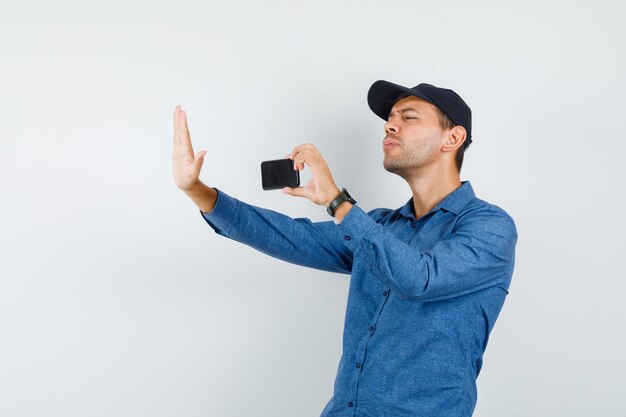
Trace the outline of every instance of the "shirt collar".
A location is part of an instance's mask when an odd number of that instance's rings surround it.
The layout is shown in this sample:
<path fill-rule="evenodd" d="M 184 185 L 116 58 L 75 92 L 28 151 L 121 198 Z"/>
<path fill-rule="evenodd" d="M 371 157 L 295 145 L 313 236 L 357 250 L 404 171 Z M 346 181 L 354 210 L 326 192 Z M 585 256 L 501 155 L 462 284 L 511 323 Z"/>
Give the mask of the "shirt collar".
<path fill-rule="evenodd" d="M 474 191 L 469 181 L 463 181 L 460 186 L 449 194 L 439 203 L 425 215 L 439 210 L 440 208 L 458 215 L 466 204 L 473 198 L 476 197 Z M 415 218 L 413 202 L 413 197 L 401 208 L 400 212 L 403 216 Z"/>

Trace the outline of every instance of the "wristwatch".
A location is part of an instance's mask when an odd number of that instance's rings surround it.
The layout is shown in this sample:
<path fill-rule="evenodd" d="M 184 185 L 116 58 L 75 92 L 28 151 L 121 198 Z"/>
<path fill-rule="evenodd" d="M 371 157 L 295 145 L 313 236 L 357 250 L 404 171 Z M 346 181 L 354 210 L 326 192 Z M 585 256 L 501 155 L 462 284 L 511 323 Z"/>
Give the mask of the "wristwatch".
<path fill-rule="evenodd" d="M 327 208 L 328 214 L 335 218 L 336 209 L 337 210 L 339 206 L 345 202 L 348 202 L 354 205 L 357 203 L 348 192 L 346 188 L 342 188 L 340 193 L 330 204 Z"/>

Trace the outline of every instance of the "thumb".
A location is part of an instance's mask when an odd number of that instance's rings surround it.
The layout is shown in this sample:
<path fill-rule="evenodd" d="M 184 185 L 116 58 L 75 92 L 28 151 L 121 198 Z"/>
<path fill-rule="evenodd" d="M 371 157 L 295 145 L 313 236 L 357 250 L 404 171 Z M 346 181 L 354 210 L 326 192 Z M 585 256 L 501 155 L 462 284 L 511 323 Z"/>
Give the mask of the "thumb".
<path fill-rule="evenodd" d="M 303 187 L 296 187 L 294 188 L 290 187 L 286 187 L 281 190 L 282 193 L 287 194 L 298 197 L 306 197 L 305 192 Z"/>
<path fill-rule="evenodd" d="M 195 158 L 194 161 L 195 168 L 197 172 L 199 172 L 201 168 L 204 161 L 204 158 L 207 152 L 208 151 L 204 150 L 197 153 Z"/>

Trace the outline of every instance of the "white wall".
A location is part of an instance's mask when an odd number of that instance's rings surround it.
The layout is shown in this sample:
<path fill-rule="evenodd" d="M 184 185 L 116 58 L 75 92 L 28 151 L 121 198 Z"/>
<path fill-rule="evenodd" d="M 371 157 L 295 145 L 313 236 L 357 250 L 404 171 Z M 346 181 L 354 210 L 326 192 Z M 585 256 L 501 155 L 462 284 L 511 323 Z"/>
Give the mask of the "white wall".
<path fill-rule="evenodd" d="M 212 233 L 191 202 L 174 186 L 171 174 L 171 113 L 178 103 L 187 109 L 196 150 L 209 150 L 201 179 L 245 201 L 299 217 L 327 220 L 324 209 L 303 200 L 261 190 L 259 161 L 281 157 L 299 143 L 312 142 L 321 150 L 340 185 L 348 187 L 363 208 L 398 207 L 411 196 L 405 183 L 382 169 L 382 122 L 367 109 L 366 92 L 374 80 L 385 79 L 407 85 L 428 82 L 457 90 L 474 110 L 473 144 L 468 152 L 461 178 L 471 180 L 478 196 L 507 209 L 518 225 L 517 263 L 510 294 L 492 336 L 479 382 L 478 416 L 626 416 L 623 400 L 626 346 L 624 301 L 625 286 L 622 165 L 625 80 L 623 7 L 618 1 L 572 2 L 560 1 L 520 2 L 316 1 L 162 2 L 2 2 L 0 9 L 0 191 L 0 416 L 318 416 L 330 396 L 339 356 L 348 278 L 281 263 Z"/>

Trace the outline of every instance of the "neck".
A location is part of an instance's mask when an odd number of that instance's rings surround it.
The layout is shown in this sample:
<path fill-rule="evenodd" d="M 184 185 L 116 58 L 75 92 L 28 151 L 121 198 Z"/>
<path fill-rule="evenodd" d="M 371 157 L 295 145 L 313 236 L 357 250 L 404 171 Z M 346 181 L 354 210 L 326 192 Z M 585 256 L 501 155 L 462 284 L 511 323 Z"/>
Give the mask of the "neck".
<path fill-rule="evenodd" d="M 413 202 L 416 218 L 419 218 L 428 212 L 444 199 L 449 194 L 461 186 L 460 175 L 453 166 L 452 169 L 441 166 L 430 166 L 427 170 L 423 170 L 417 175 L 405 179 L 411 188 L 413 196 Z"/>

